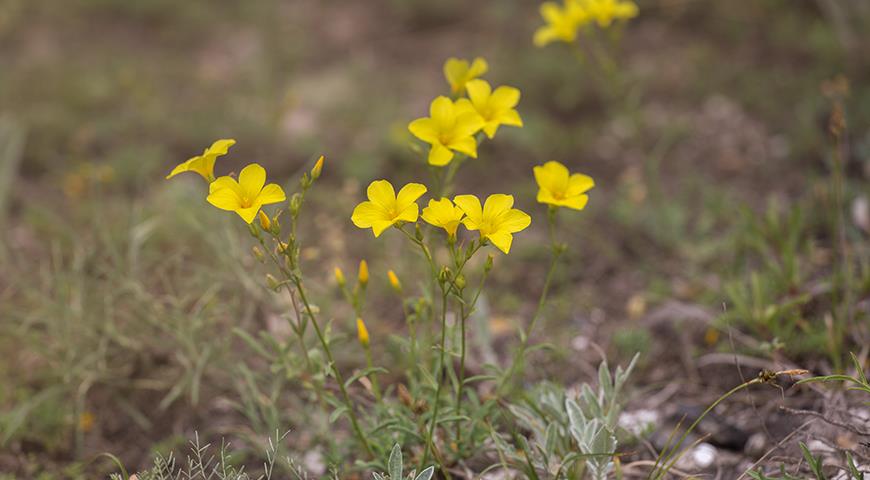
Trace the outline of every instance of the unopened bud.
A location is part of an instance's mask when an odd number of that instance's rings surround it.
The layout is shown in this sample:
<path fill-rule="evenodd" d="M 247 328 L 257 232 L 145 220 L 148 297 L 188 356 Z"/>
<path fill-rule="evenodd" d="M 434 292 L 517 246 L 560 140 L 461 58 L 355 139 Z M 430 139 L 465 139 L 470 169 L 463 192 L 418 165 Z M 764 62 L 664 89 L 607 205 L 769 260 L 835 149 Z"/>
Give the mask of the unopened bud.
<path fill-rule="evenodd" d="M 398 293 L 402 293 L 402 287 L 400 282 L 393 270 L 388 270 L 388 277 L 391 287 Z"/>
<path fill-rule="evenodd" d="M 267 273 L 266 277 L 267 285 L 272 289 L 276 291 L 278 290 L 280 286 L 280 282 L 272 275 Z"/>
<path fill-rule="evenodd" d="M 346 284 L 346 280 L 343 272 L 338 266 L 334 267 L 334 275 L 337 282 L 340 287 L 342 287 Z"/>
<path fill-rule="evenodd" d="M 423 239 L 423 234 L 421 228 L 419 224 L 415 224 L 415 237 L 418 241 L 422 241 Z"/>
<path fill-rule="evenodd" d="M 301 195 L 297 192 L 292 195 L 290 201 L 289 206 L 291 213 L 294 217 L 298 214 L 302 204 L 302 199 Z"/>
<path fill-rule="evenodd" d="M 459 290 L 461 290 L 465 288 L 466 284 L 466 280 L 464 276 L 465 275 L 459 274 L 455 280 L 454 283 Z"/>
<path fill-rule="evenodd" d="M 324 155 L 321 155 L 310 172 L 310 177 L 311 175 L 312 180 L 317 180 L 320 176 L 322 171 L 324 159 Z"/>
<path fill-rule="evenodd" d="M 358 280 L 361 286 L 365 287 L 369 280 L 369 271 L 368 266 L 366 260 L 361 260 L 359 266 L 358 276 Z"/>
<path fill-rule="evenodd" d="M 446 266 L 441 269 L 438 276 L 439 280 L 439 281 L 444 282 L 448 281 L 450 277 L 450 269 Z"/>
<path fill-rule="evenodd" d="M 364 322 L 361 318 L 357 318 L 356 322 L 357 326 L 358 339 L 360 343 L 364 348 L 368 348 L 370 341 L 369 334 Z"/>
<path fill-rule="evenodd" d="M 492 269 L 493 265 L 493 257 L 490 253 L 488 256 L 484 266 L 484 272 L 487 273 Z"/>
<path fill-rule="evenodd" d="M 271 222 L 267 214 L 262 210 L 258 210 L 258 216 L 260 225 L 263 231 L 270 231 L 271 227 Z"/>
<path fill-rule="evenodd" d="M 252 253 L 258 261 L 263 262 L 264 260 L 264 254 L 262 250 L 257 246 L 253 246 L 252 249 Z"/>

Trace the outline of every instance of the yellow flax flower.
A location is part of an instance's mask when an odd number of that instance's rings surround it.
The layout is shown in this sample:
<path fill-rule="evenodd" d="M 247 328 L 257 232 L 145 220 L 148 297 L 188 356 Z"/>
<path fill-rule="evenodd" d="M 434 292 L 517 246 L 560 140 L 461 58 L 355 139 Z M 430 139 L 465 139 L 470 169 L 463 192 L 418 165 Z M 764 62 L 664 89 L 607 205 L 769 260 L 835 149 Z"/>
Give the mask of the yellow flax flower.
<path fill-rule="evenodd" d="M 364 322 L 361 317 L 356 319 L 358 338 L 359 343 L 365 348 L 369 348 L 368 347 L 370 343 L 370 339 L 368 331 Z"/>
<path fill-rule="evenodd" d="M 451 91 L 453 95 L 461 94 L 465 89 L 466 83 L 486 73 L 488 69 L 488 64 L 483 58 L 477 57 L 470 63 L 466 60 L 454 58 L 450 57 L 445 63 L 443 69 L 445 77 L 451 87 Z"/>
<path fill-rule="evenodd" d="M 517 209 L 513 209 L 514 198 L 510 195 L 500 194 L 493 194 L 487 198 L 483 207 L 477 197 L 472 195 L 459 195 L 454 198 L 454 202 L 465 212 L 466 216 L 462 221 L 463 225 L 470 230 L 478 230 L 481 237 L 489 240 L 495 246 L 506 254 L 509 253 L 512 244 L 513 234 L 523 230 L 530 225 L 531 219 L 529 215 Z"/>
<path fill-rule="evenodd" d="M 451 199 L 443 198 L 439 200 L 430 199 L 427 207 L 423 209 L 421 217 L 428 223 L 436 227 L 443 228 L 447 233 L 449 237 L 455 237 L 457 229 L 465 213 L 462 209 L 454 205 Z"/>
<path fill-rule="evenodd" d="M 539 187 L 537 198 L 538 202 L 560 207 L 565 207 L 577 210 L 584 209 L 588 201 L 587 191 L 594 187 L 594 180 L 589 176 L 578 173 L 570 174 L 568 169 L 561 163 L 554 161 L 550 161 L 541 166 L 535 166 L 533 170 L 536 181 Z"/>
<path fill-rule="evenodd" d="M 391 183 L 386 180 L 378 180 L 371 183 L 367 190 L 368 201 L 361 202 L 354 210 L 351 218 L 354 225 L 360 228 L 371 228 L 376 238 L 387 228 L 400 222 L 416 222 L 418 218 L 419 208 L 416 202 L 427 190 L 425 186 L 417 183 L 410 183 L 404 186 L 397 195 Z"/>
<path fill-rule="evenodd" d="M 469 106 L 481 116 L 485 123 L 483 129 L 488 138 L 492 139 L 500 125 L 523 126 L 522 120 L 515 108 L 520 98 L 520 91 L 516 88 L 508 86 L 500 86 L 493 91 L 489 83 L 484 80 L 472 80 L 466 84 L 469 99 L 459 99 L 456 104 L 465 107 Z"/>
<path fill-rule="evenodd" d="M 473 158 L 477 158 L 477 143 L 473 135 L 484 127 L 484 121 L 477 112 L 467 106 L 457 105 L 447 97 L 439 96 L 430 104 L 430 117 L 419 118 L 409 124 L 409 130 L 414 136 L 431 145 L 427 163 L 437 166 L 445 166 L 453 159 L 454 151 L 465 154 Z"/>
<path fill-rule="evenodd" d="M 217 157 L 227 154 L 230 147 L 237 142 L 233 139 L 221 139 L 216 141 L 209 147 L 205 149 L 202 155 L 191 158 L 175 167 L 165 179 L 169 179 L 180 173 L 191 171 L 199 174 L 208 182 L 214 182 L 214 167 Z"/>
<path fill-rule="evenodd" d="M 360 261 L 358 273 L 358 281 L 362 286 L 366 286 L 369 280 L 369 270 L 368 266 L 367 261 L 363 259 Z"/>
<path fill-rule="evenodd" d="M 247 224 L 251 224 L 262 206 L 285 201 L 286 197 L 282 188 L 274 183 L 266 185 L 266 170 L 258 164 L 254 163 L 247 166 L 240 172 L 238 181 L 228 175 L 220 177 L 210 184 L 207 201 L 219 209 L 236 212 Z"/>
<path fill-rule="evenodd" d="M 632 0 L 574 0 L 579 1 L 583 10 L 588 14 L 590 18 L 595 20 L 598 25 L 603 28 L 607 28 L 616 20 L 627 20 L 635 17 L 638 13 L 638 7 Z"/>
<path fill-rule="evenodd" d="M 576 40 L 578 29 L 589 21 L 588 13 L 581 6 L 579 0 L 565 0 L 562 5 L 552 2 L 544 2 L 540 7 L 540 14 L 546 22 L 544 26 L 537 28 L 532 41 L 536 46 L 541 47 L 553 42 L 558 41 L 571 44 Z"/>

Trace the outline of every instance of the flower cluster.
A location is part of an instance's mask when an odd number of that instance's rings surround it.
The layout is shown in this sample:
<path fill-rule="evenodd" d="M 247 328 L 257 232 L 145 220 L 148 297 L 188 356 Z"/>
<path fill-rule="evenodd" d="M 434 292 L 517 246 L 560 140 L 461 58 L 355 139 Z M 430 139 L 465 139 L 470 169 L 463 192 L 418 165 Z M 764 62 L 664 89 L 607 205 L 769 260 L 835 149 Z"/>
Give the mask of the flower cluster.
<path fill-rule="evenodd" d="M 444 65 L 444 73 L 454 98 L 439 96 L 430 103 L 430 115 L 413 121 L 408 126 L 410 132 L 417 138 L 431 145 L 427 160 L 430 165 L 442 167 L 451 163 L 457 153 L 473 158 L 477 158 L 478 139 L 475 135 L 482 130 L 488 138 L 492 139 L 501 125 L 522 127 L 522 119 L 515 109 L 520 99 L 520 91 L 516 88 L 508 86 L 500 86 L 494 89 L 487 81 L 477 78 L 489 69 L 485 60 L 478 58 L 470 62 L 450 57 Z M 456 98 L 466 93 L 468 97 Z"/>
<path fill-rule="evenodd" d="M 249 164 L 241 170 L 237 180 L 230 176 L 214 177 L 214 168 L 217 158 L 228 153 L 230 147 L 237 142 L 232 139 L 220 139 L 204 150 L 203 154 L 191 158 L 175 167 L 166 178 L 169 179 L 183 172 L 194 172 L 204 178 L 209 184 L 208 202 L 219 209 L 236 212 L 246 223 L 251 224 L 261 211 L 262 206 L 286 201 L 286 196 L 281 186 L 274 184 L 266 184 L 266 171 L 262 166 L 256 163 Z M 265 217 L 260 223 L 266 223 L 269 217 Z M 318 162 L 322 169 L 322 157 Z"/>
<path fill-rule="evenodd" d="M 540 12 L 546 24 L 536 30 L 533 39 L 535 45 L 540 47 L 556 41 L 567 43 L 574 43 L 581 29 L 594 24 L 601 28 L 609 28 L 614 21 L 627 20 L 635 17 L 638 13 L 638 6 L 631 0 L 563 0 L 562 5 L 549 0 L 541 5 Z"/>

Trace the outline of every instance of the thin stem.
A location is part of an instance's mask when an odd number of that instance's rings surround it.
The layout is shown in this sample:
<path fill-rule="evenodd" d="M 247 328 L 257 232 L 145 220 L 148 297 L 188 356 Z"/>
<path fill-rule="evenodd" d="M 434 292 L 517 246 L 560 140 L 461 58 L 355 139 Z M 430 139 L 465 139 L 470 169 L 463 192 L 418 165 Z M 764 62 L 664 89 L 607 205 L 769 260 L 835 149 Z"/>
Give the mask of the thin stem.
<path fill-rule="evenodd" d="M 424 451 L 423 459 L 421 464 L 423 465 L 427 462 L 429 453 L 434 451 L 433 439 L 434 431 L 436 427 L 440 402 L 440 396 L 444 382 L 442 381 L 441 377 L 445 362 L 446 338 L 446 316 L 448 293 L 446 289 L 442 285 L 441 322 L 441 331 L 439 363 L 434 376 L 437 383 L 436 391 L 434 399 L 433 413 L 427 435 L 426 449 Z M 443 465 L 442 470 L 447 474 L 446 469 Z"/>
<path fill-rule="evenodd" d="M 485 268 L 478 288 L 466 313 L 465 304 L 460 302 L 461 340 L 460 370 L 459 381 L 456 398 L 456 405 L 457 411 L 461 416 L 461 403 L 465 377 L 466 345 L 466 323 L 468 319 L 473 312 L 480 295 L 483 289 L 488 273 L 488 269 Z M 456 422 L 456 442 L 458 446 L 461 441 L 461 427 L 460 422 Z"/>
<path fill-rule="evenodd" d="M 382 399 L 382 395 L 377 378 L 377 374 L 373 372 L 368 375 L 368 377 L 372 384 L 372 389 L 376 399 L 379 403 Z M 370 371 L 373 367 L 373 360 L 370 346 L 367 344 L 364 348 L 367 366 Z"/>
<path fill-rule="evenodd" d="M 352 402 L 344 384 L 343 378 L 337 366 L 330 348 L 316 320 L 315 316 L 304 292 L 300 279 L 294 276 L 290 278 L 294 284 L 301 300 L 326 356 L 337 382 L 350 418 L 354 432 L 370 457 L 374 458 L 374 453 L 370 444 L 360 428 Z"/>

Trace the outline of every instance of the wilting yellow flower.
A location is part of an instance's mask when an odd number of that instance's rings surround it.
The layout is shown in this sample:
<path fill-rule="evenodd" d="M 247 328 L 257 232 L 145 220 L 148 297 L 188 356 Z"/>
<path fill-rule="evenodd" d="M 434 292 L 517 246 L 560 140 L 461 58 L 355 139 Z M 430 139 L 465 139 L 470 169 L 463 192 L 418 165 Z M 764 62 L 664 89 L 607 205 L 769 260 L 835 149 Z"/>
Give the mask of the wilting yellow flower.
<path fill-rule="evenodd" d="M 421 217 L 428 223 L 434 226 L 445 229 L 449 237 L 455 237 L 456 231 L 465 213 L 462 209 L 454 205 L 450 199 L 443 198 L 439 200 L 430 199 L 428 206 L 423 209 Z"/>
<path fill-rule="evenodd" d="M 370 340 L 368 331 L 364 322 L 361 318 L 357 318 L 356 322 L 357 326 L 358 340 L 362 346 L 366 348 L 369 346 Z"/>
<path fill-rule="evenodd" d="M 596 21 L 600 27 L 605 28 L 609 27 L 614 20 L 628 20 L 638 15 L 638 7 L 632 0 L 574 0 L 579 1 L 582 8 L 590 18 Z"/>
<path fill-rule="evenodd" d="M 402 289 L 401 283 L 396 275 L 392 269 L 387 272 L 390 285 L 396 292 L 401 293 Z M 425 213 L 425 208 L 424 211 Z"/>
<path fill-rule="evenodd" d="M 286 200 L 285 193 L 279 185 L 273 183 L 266 185 L 266 170 L 258 164 L 254 163 L 247 166 L 240 172 L 238 181 L 228 176 L 222 176 L 210 184 L 207 201 L 219 209 L 236 212 L 244 220 L 249 224 L 253 221 L 260 209 L 264 205 L 276 203 Z"/>
<path fill-rule="evenodd" d="M 485 123 L 483 129 L 490 140 L 495 134 L 500 125 L 508 125 L 522 127 L 523 123 L 515 108 L 520 98 L 520 91 L 516 88 L 508 86 L 500 86 L 493 91 L 489 83 L 484 80 L 473 80 L 468 82 L 466 86 L 469 98 L 457 100 L 457 105 L 469 106 L 481 116 Z"/>
<path fill-rule="evenodd" d="M 343 272 L 338 266 L 334 267 L 334 275 L 337 282 L 339 286 L 344 286 L 346 282 L 346 280 Z"/>
<path fill-rule="evenodd" d="M 321 155 L 310 172 L 311 177 L 313 180 L 317 180 L 321 174 L 323 166 L 324 161 L 324 157 L 325 156 Z"/>
<path fill-rule="evenodd" d="M 419 208 L 416 203 L 417 199 L 425 193 L 427 189 L 424 185 L 416 183 L 410 183 L 406 185 L 396 194 L 392 185 L 386 180 L 378 180 L 371 183 L 367 190 L 368 201 L 362 202 L 355 208 L 351 218 L 354 224 L 360 228 L 371 228 L 376 238 L 386 229 L 399 222 L 416 222 L 419 214 Z"/>
<path fill-rule="evenodd" d="M 576 40 L 578 29 L 590 20 L 588 14 L 581 6 L 579 0 L 564 0 L 563 6 L 553 2 L 544 2 L 540 7 L 540 13 L 547 24 L 537 29 L 532 40 L 536 46 L 542 47 L 555 41 L 561 41 L 567 43 L 572 43 Z"/>
<path fill-rule="evenodd" d="M 271 227 L 271 222 L 267 214 L 261 210 L 259 210 L 258 213 L 259 222 L 261 227 L 264 231 L 268 231 Z"/>
<path fill-rule="evenodd" d="M 368 284 L 369 278 L 369 271 L 368 266 L 366 260 L 360 260 L 358 275 L 358 280 L 360 284 L 364 286 Z"/>
<path fill-rule="evenodd" d="M 484 121 L 477 112 L 467 106 L 457 105 L 447 97 L 439 96 L 430 104 L 430 116 L 414 120 L 409 125 L 409 131 L 419 139 L 432 145 L 428 156 L 428 163 L 436 166 L 445 166 L 453 159 L 454 151 L 465 154 L 473 158 L 477 158 L 477 144 L 473 135 L 484 126 Z"/>
<path fill-rule="evenodd" d="M 488 68 L 488 64 L 483 58 L 477 57 L 469 65 L 469 61 L 455 58 L 449 58 L 445 63 L 443 69 L 445 77 L 451 87 L 451 92 L 455 95 L 463 92 L 468 81 L 475 79 L 487 72 Z"/>
<path fill-rule="evenodd" d="M 462 221 L 463 225 L 470 230 L 479 230 L 480 236 L 487 239 L 504 253 L 509 253 L 513 238 L 512 234 L 523 230 L 530 225 L 531 219 L 529 215 L 517 209 L 512 209 L 514 201 L 513 196 L 502 194 L 493 194 L 487 198 L 483 207 L 477 197 L 472 195 L 459 195 L 454 198 L 454 202 L 465 212 L 466 216 Z"/>
<path fill-rule="evenodd" d="M 230 147 L 237 142 L 233 139 L 221 139 L 216 141 L 209 147 L 205 149 L 202 155 L 191 158 L 175 167 L 166 178 L 169 179 L 180 173 L 191 171 L 199 174 L 208 182 L 214 182 L 214 167 L 217 157 L 227 154 Z"/>
<path fill-rule="evenodd" d="M 537 201 L 541 203 L 578 210 L 584 209 L 588 201 L 587 191 L 594 187 L 594 181 L 591 177 L 579 173 L 569 174 L 569 170 L 561 163 L 554 161 L 550 161 L 541 166 L 536 166 L 533 170 L 536 181 L 539 187 L 539 191 L 537 195 Z"/>

